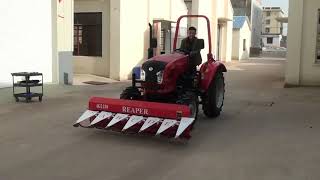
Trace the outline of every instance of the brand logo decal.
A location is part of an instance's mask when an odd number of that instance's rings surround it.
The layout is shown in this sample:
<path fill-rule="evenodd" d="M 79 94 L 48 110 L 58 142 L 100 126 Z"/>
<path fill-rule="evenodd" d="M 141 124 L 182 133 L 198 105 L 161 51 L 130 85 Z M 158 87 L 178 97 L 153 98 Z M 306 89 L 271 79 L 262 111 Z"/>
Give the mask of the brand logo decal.
<path fill-rule="evenodd" d="M 140 108 L 129 107 L 123 106 L 122 109 L 123 113 L 136 114 L 143 115 L 147 115 L 149 114 L 148 109 Z"/>
<path fill-rule="evenodd" d="M 149 67 L 149 70 L 150 72 L 154 70 L 153 67 Z"/>
<path fill-rule="evenodd" d="M 96 104 L 96 108 L 99 109 L 104 109 L 104 110 L 108 109 L 108 105 L 106 104 Z"/>

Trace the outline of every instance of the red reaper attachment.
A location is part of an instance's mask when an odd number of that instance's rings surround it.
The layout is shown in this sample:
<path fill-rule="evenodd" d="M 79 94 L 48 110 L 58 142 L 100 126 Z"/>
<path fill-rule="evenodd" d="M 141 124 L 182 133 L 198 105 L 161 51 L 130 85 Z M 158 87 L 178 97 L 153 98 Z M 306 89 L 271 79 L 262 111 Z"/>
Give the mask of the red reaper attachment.
<path fill-rule="evenodd" d="M 190 139 L 190 129 L 195 119 L 190 117 L 190 108 L 185 105 L 170 104 L 150 102 L 130 100 L 115 99 L 94 97 L 89 100 L 89 109 L 84 112 L 74 125 L 76 127 L 95 128 L 127 133 L 126 132 L 132 133 L 154 135 L 152 136 L 159 135 L 171 138 L 171 137 L 178 138 L 183 138 Z"/>

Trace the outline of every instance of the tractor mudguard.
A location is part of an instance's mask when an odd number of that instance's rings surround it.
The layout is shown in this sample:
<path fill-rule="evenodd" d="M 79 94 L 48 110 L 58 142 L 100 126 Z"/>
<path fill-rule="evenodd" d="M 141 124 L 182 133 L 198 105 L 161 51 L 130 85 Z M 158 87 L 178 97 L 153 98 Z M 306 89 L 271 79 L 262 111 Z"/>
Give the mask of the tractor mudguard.
<path fill-rule="evenodd" d="M 208 89 L 213 79 L 215 78 L 216 74 L 218 71 L 227 72 L 227 70 L 224 64 L 220 62 L 214 61 L 216 62 L 207 62 L 202 65 L 200 69 L 201 77 L 200 88 L 203 92 L 207 92 Z"/>

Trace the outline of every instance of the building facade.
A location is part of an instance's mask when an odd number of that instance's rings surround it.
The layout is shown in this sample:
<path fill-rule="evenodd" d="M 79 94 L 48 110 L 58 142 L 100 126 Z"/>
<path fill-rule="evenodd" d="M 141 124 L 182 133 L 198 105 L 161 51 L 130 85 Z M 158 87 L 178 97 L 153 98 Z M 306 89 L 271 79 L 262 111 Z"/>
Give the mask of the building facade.
<path fill-rule="evenodd" d="M 11 72 L 36 71 L 44 74 L 44 83 L 51 83 L 72 84 L 74 73 L 91 74 L 119 80 L 125 80 L 131 78 L 132 69 L 148 59 L 148 52 L 150 37 L 150 23 L 153 28 L 153 35 L 158 38 L 158 48 L 161 52 L 164 47 L 166 54 L 172 50 L 172 41 L 178 16 L 188 14 L 203 14 L 210 18 L 213 53 L 218 60 L 231 61 L 232 41 L 232 23 L 233 11 L 230 0 L 142 0 L 138 2 L 130 0 L 52 0 L 48 1 L 36 0 L 32 3 L 18 0 L 4 1 L 0 8 L 0 18 L 3 26 L 8 27 L 0 29 L 0 45 L 1 49 L 0 58 L 8 61 L 0 61 L 0 87 L 4 85 L 8 86 L 12 85 Z M 207 33 L 206 22 L 201 20 L 184 21 L 179 32 L 179 39 L 185 38 L 187 27 L 191 25 L 198 28 L 198 37 L 207 40 Z M 202 51 L 204 62 L 209 45 L 205 44 L 207 48 Z M 29 27 L 21 32 L 20 27 Z M 34 23 L 30 26 L 30 18 Z"/>
<path fill-rule="evenodd" d="M 263 7 L 262 32 L 262 36 L 263 46 L 266 47 L 281 47 L 281 43 L 283 34 L 283 23 L 278 20 L 279 18 L 283 18 L 284 14 L 284 13 L 280 7 Z"/>
<path fill-rule="evenodd" d="M 288 30 L 288 45 L 286 75 L 285 82 L 287 87 L 294 86 L 319 86 L 320 84 L 320 9 L 320 1 L 316 0 L 290 0 Z"/>
<path fill-rule="evenodd" d="M 249 20 L 251 28 L 251 41 L 250 52 L 251 56 L 258 56 L 262 47 L 261 37 L 262 29 L 262 5 L 261 0 L 232 0 L 232 4 L 234 9 L 234 16 L 247 16 Z"/>
<path fill-rule="evenodd" d="M 4 61 L 0 61 L 0 87 L 7 87 L 12 86 L 12 80 L 11 73 L 16 72 L 38 72 L 43 73 L 44 83 L 72 83 L 73 67 L 72 57 L 73 47 L 73 39 L 72 35 L 73 31 L 73 1 L 53 0 L 49 1 L 35 0 L 31 3 L 28 1 L 12 0 L 2 1 L 0 8 L 0 20 L 5 28 L 1 28 L 0 33 L 0 45 L 1 49 L 0 58 Z"/>
<path fill-rule="evenodd" d="M 133 67 L 141 65 L 148 58 L 149 39 L 150 29 L 148 25 L 150 23 L 153 28 L 153 36 L 158 39 L 157 53 L 166 53 L 171 52 L 176 22 L 179 16 L 187 14 L 203 14 L 210 18 L 213 50 L 216 58 L 225 61 L 231 61 L 232 25 L 232 7 L 229 0 L 142 0 L 138 5 L 135 1 L 127 0 L 74 0 L 74 14 L 75 18 L 74 27 L 74 34 L 75 38 L 73 58 L 74 68 L 74 73 L 80 73 L 93 74 L 118 80 L 122 80 L 130 78 Z M 201 20 L 194 19 L 183 21 L 179 34 L 180 40 L 187 35 L 186 27 L 195 26 L 198 30 L 197 36 L 204 39 L 207 43 L 207 30 L 205 21 Z M 208 44 L 202 52 L 202 56 L 205 57 L 208 49 Z M 85 21 L 94 22 L 86 27 L 79 24 L 85 24 Z M 84 32 L 86 36 L 81 37 Z M 95 29 L 91 29 L 94 25 Z"/>
<path fill-rule="evenodd" d="M 247 60 L 249 59 L 251 43 L 251 28 L 249 20 L 247 16 L 234 16 L 233 23 L 233 38 L 232 47 L 233 45 L 232 52 L 232 59 L 235 60 Z"/>

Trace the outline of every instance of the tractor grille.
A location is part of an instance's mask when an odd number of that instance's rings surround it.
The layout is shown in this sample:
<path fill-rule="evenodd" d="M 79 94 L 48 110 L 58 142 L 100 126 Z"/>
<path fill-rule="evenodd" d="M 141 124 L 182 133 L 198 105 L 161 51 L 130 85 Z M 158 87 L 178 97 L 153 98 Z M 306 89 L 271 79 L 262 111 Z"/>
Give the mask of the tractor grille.
<path fill-rule="evenodd" d="M 159 61 L 151 60 L 150 61 L 146 61 L 142 66 L 142 68 L 145 72 L 146 73 L 145 77 L 145 81 L 151 83 L 157 83 L 157 73 L 160 71 L 164 70 L 167 63 Z"/>

